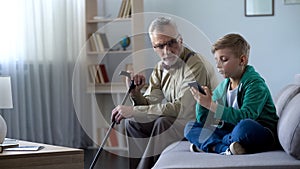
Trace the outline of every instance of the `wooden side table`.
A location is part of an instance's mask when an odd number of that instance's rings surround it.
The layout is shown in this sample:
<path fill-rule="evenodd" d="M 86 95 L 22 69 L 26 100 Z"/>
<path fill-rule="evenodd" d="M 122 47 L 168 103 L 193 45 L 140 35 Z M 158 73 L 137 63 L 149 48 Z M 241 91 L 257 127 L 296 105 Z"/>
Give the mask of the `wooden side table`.
<path fill-rule="evenodd" d="M 38 169 L 84 169 L 84 151 L 80 149 L 71 148 L 51 145 L 31 142 L 23 141 L 18 141 L 20 146 L 43 146 L 44 148 L 40 150 L 36 151 L 8 151 L 4 150 L 0 155 L 0 168 L 3 169 L 7 168 Z"/>

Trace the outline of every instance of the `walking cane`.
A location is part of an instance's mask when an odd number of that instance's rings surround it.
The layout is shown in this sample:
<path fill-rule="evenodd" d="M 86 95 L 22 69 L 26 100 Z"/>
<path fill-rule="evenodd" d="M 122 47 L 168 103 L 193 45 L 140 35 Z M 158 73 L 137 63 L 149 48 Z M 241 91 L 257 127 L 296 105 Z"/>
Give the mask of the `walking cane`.
<path fill-rule="evenodd" d="M 111 131 L 114 127 L 114 126 L 116 123 L 117 122 L 113 121 L 110 126 L 97 152 L 89 168 L 89 169 L 93 169 L 100 155 L 103 150 L 104 145 L 105 145 L 108 138 L 111 132 Z M 131 80 L 131 83 L 129 88 L 122 101 L 121 105 L 124 105 L 131 91 L 131 90 L 135 88 L 134 82 L 135 81 Z M 131 77 L 130 73 L 129 73 L 125 71 L 121 71 L 119 75 L 127 76 L 128 78 L 132 78 Z"/>

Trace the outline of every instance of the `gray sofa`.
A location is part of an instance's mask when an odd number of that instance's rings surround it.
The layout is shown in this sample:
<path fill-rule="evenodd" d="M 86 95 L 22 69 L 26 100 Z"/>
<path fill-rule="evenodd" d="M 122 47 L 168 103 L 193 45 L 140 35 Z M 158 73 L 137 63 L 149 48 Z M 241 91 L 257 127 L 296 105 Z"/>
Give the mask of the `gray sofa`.
<path fill-rule="evenodd" d="M 182 141 L 174 143 L 167 147 L 162 153 L 157 162 L 152 169 L 163 169 L 167 168 L 174 169 L 192 168 L 207 169 L 236 169 L 240 168 L 245 169 L 296 169 L 300 169 L 300 74 L 295 75 L 295 84 L 291 84 L 282 89 L 275 99 L 275 102 L 279 118 L 278 127 L 278 135 L 280 143 L 283 149 L 279 150 L 252 154 L 226 156 L 213 153 L 198 153 L 190 152 L 189 149 L 190 143 L 187 141 Z"/>

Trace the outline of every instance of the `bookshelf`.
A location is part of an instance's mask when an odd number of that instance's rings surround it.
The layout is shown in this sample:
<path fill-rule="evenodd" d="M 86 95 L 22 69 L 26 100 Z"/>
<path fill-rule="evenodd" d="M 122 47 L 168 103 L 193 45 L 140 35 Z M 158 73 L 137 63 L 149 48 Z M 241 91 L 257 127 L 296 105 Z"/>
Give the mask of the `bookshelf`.
<path fill-rule="evenodd" d="M 104 132 L 107 127 L 105 124 L 110 123 L 109 119 L 111 110 L 116 104 L 120 103 L 127 90 L 124 81 L 123 77 L 116 77 L 115 74 L 122 70 L 126 70 L 126 65 L 131 64 L 135 70 L 138 70 L 141 65 L 146 62 L 142 58 L 134 57 L 135 53 L 136 52 L 145 48 L 144 25 L 144 20 L 143 15 L 134 15 L 143 12 L 144 5 L 142 0 L 114 0 L 113 2 L 109 0 L 85 0 L 86 12 L 86 38 L 87 42 L 86 53 L 86 67 L 88 75 L 86 75 L 87 83 L 87 93 L 95 96 L 96 102 L 91 103 L 91 107 L 99 106 L 92 112 L 98 113 L 97 109 L 101 109 L 101 112 L 107 112 L 106 114 L 102 114 L 105 120 L 100 122 L 97 120 L 99 115 L 94 115 L 92 124 L 93 130 L 93 140 L 96 141 L 95 145 L 100 145 L 104 136 Z M 102 83 L 97 83 L 91 76 L 91 70 L 88 68 L 97 64 L 101 64 L 105 66 L 109 80 L 108 82 Z M 116 136 L 118 143 L 113 145 L 108 143 L 105 148 L 113 150 L 127 150 L 127 144 L 124 135 L 120 135 L 117 131 Z M 100 41 L 96 41 L 90 38 L 97 34 L 106 34 L 110 49 L 102 48 L 98 48 L 94 46 Z M 130 36 L 130 45 L 125 51 L 117 43 L 126 36 Z M 107 11 L 107 3 L 114 3 L 118 1 L 119 5 L 114 4 L 115 8 L 119 8 L 116 11 Z M 117 126 L 117 129 L 120 133 L 124 131 L 123 124 Z M 109 13 L 110 13 L 110 17 L 102 17 Z M 114 143 L 115 140 L 111 140 L 110 143 Z M 115 102 L 112 98 L 117 98 Z M 94 72 L 94 78 L 95 76 L 97 72 Z M 94 45 L 90 42 L 93 41 Z"/>

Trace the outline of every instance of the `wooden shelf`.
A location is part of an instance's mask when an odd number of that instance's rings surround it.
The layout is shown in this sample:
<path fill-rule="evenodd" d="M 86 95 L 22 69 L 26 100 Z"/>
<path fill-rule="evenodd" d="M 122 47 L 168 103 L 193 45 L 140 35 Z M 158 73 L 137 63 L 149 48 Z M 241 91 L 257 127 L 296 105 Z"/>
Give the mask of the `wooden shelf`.
<path fill-rule="evenodd" d="M 96 55 L 103 54 L 101 55 L 106 54 L 128 54 L 132 53 L 132 50 L 124 50 L 126 51 L 122 50 L 118 50 L 120 51 L 104 51 L 102 52 L 90 51 L 86 54 L 91 55 Z"/>
<path fill-rule="evenodd" d="M 113 69 L 114 70 L 121 66 L 126 67 L 126 64 L 132 64 L 135 69 L 139 70 L 139 65 L 144 65 L 144 60 L 140 57 L 134 57 L 134 54 L 138 51 L 145 49 L 144 26 L 144 19 L 143 15 L 135 15 L 133 14 L 143 13 L 144 5 L 144 0 L 127 0 L 126 7 L 127 9 L 131 9 L 131 18 L 114 18 L 96 17 L 99 16 L 107 16 L 105 3 L 113 3 L 106 0 L 85 0 L 86 9 L 85 10 L 85 24 L 86 30 L 85 37 L 89 44 L 90 48 L 85 51 L 87 55 L 86 61 L 87 75 L 86 92 L 92 95 L 96 95 L 91 103 L 92 111 L 97 111 L 96 104 L 98 100 L 107 101 L 103 111 L 111 112 L 110 108 L 114 104 L 109 99 L 105 100 L 106 96 L 113 94 L 119 96 L 118 94 L 124 95 L 128 91 L 125 82 L 115 82 L 103 84 L 93 84 L 94 80 L 91 78 L 90 73 L 89 66 L 99 63 L 99 58 L 105 55 L 109 55 L 109 57 L 103 57 L 103 63 L 109 68 L 107 72 L 110 78 Z M 89 39 L 94 32 L 105 33 L 111 42 L 118 42 L 122 39 L 124 35 L 128 35 L 130 37 L 131 45 L 126 51 L 121 50 L 117 51 L 105 51 L 97 52 L 95 45 L 100 45 L 96 43 L 91 44 Z M 97 113 L 92 113 L 92 129 L 93 134 L 92 136 L 94 141 L 98 140 L 98 128 L 102 127 L 97 120 Z M 116 147 L 104 147 L 111 151 L 117 151 L 121 150 L 127 152 L 128 150 L 127 145 L 123 144 Z M 122 61 L 127 55 L 129 58 L 128 62 L 122 62 L 120 66 L 118 62 Z M 111 5 L 115 5 L 118 9 L 123 4 L 119 4 L 109 4 Z M 112 14 L 112 16 L 128 16 L 127 11 L 125 15 L 116 15 Z M 103 50 L 108 49 L 105 47 L 103 48 L 97 48 Z M 112 46 L 116 47 L 117 43 Z M 113 11 L 109 11 L 110 14 Z M 100 41 L 92 41 L 96 42 Z"/>
<path fill-rule="evenodd" d="M 110 19 L 91 19 L 87 20 L 87 23 L 93 24 L 97 23 L 101 23 L 116 22 L 127 22 L 132 20 L 132 18 L 112 18 Z"/>
<path fill-rule="evenodd" d="M 93 83 L 89 84 L 87 91 L 88 93 L 103 94 L 108 94 L 112 93 L 116 94 L 121 93 L 126 93 L 127 91 L 127 89 L 125 83 L 113 83 L 97 84 L 91 84 Z"/>
<path fill-rule="evenodd" d="M 91 84 L 89 84 L 87 92 L 89 93 L 106 94 L 112 93 L 116 94 L 121 93 L 125 93 L 127 92 L 127 88 L 125 84 L 126 83 L 119 82 L 121 83 L 114 83 L 96 84 L 89 83 Z M 141 90 L 142 93 L 145 93 L 146 89 L 148 88 L 149 84 L 145 84 L 145 85 Z"/>

